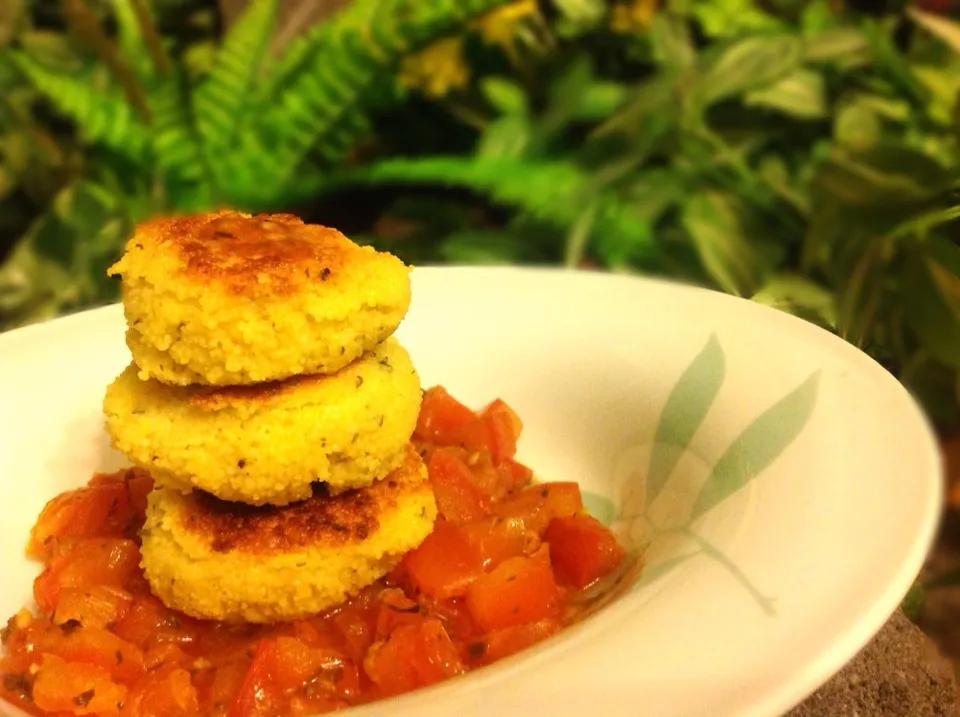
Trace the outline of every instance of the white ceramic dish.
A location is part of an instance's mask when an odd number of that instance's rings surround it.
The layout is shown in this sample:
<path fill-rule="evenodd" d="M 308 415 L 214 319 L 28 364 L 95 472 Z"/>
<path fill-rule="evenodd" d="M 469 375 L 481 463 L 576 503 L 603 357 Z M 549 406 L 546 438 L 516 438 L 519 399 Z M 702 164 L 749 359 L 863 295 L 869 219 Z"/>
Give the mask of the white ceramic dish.
<path fill-rule="evenodd" d="M 830 334 L 775 310 L 712 292 L 628 277 L 546 270 L 429 268 L 414 270 L 414 304 L 398 335 L 411 352 L 426 386 L 439 383 L 476 407 L 499 395 L 515 406 L 526 424 L 519 456 L 546 479 L 579 480 L 595 513 L 611 522 L 634 549 L 646 549 L 648 568 L 627 594 L 588 621 L 523 654 L 459 680 L 354 711 L 350 715 L 474 716 L 497 714 L 704 716 L 769 716 L 782 714 L 826 681 L 875 634 L 904 595 L 930 546 L 941 504 L 941 468 L 935 442 L 917 406 L 895 380 L 866 356 Z M 1 613 L 4 618 L 28 603 L 37 566 L 22 556 L 29 529 L 47 499 L 87 480 L 92 471 L 122 465 L 103 434 L 100 405 L 104 387 L 128 362 L 120 307 L 108 307 L 0 336 L 0 503 L 5 509 L 0 537 Z"/>

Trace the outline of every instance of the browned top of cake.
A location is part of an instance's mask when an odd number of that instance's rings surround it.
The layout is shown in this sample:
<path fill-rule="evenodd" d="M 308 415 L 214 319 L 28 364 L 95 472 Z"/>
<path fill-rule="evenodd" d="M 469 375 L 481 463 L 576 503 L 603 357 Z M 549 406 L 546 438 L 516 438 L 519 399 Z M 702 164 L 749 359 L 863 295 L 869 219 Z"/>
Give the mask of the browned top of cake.
<path fill-rule="evenodd" d="M 155 218 L 141 224 L 127 246 L 127 251 L 164 251 L 173 256 L 180 265 L 180 269 L 192 279 L 217 284 L 236 294 L 293 293 L 303 285 L 334 281 L 348 263 L 364 261 L 376 255 L 365 252 L 336 229 L 304 222 L 292 214 L 248 214 L 232 210 L 192 215 Z"/>
<path fill-rule="evenodd" d="M 407 445 L 401 466 L 381 480 L 366 488 L 350 490 L 331 497 L 322 484 L 315 484 L 312 497 L 286 506 L 256 506 L 224 501 L 202 491 L 194 491 L 184 498 L 185 504 L 181 521 L 184 529 L 203 537 L 215 552 L 239 551 L 264 555 L 294 551 L 315 546 L 332 547 L 365 540 L 379 528 L 381 516 L 395 507 L 399 496 L 425 483 L 422 471 L 422 460 L 411 444 Z"/>

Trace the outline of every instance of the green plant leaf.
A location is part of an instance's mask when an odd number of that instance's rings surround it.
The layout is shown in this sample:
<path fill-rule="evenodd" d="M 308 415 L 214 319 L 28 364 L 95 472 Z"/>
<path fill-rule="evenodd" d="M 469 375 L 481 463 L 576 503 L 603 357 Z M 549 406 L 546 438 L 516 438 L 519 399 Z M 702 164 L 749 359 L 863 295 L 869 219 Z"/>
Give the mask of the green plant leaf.
<path fill-rule="evenodd" d="M 696 52 L 685 20 L 671 13 L 661 12 L 654 16 L 650 30 L 650 39 L 654 59 L 660 66 L 669 71 L 675 72 L 684 70 L 693 66 L 696 60 Z"/>
<path fill-rule="evenodd" d="M 730 293 L 741 295 L 751 295 L 762 279 L 766 269 L 762 255 L 762 244 L 749 238 L 750 233 L 743 220 L 744 208 L 739 199 L 730 193 L 710 189 L 697 191 L 688 197 L 682 210 L 681 221 L 696 248 L 704 267 L 722 289 Z"/>
<path fill-rule="evenodd" d="M 725 355 L 716 335 L 711 335 L 706 345 L 684 372 L 672 389 L 659 418 L 647 471 L 645 501 L 648 506 L 660 495 L 680 457 L 685 451 L 713 403 L 722 385 L 725 374 Z"/>
<path fill-rule="evenodd" d="M 790 35 L 773 36 L 761 35 L 740 40 L 727 47 L 705 71 L 695 86 L 695 91 L 701 105 L 705 107 L 718 102 L 774 83 L 797 69 L 802 58 L 803 46 L 797 37 Z"/>
<path fill-rule="evenodd" d="M 818 166 L 813 181 L 817 191 L 851 205 L 885 207 L 914 204 L 926 201 L 944 192 L 949 184 L 949 174 L 937 162 L 921 152 L 897 145 L 879 145 L 860 151 L 835 147 L 827 159 Z"/>
<path fill-rule="evenodd" d="M 796 438 L 807 423 L 816 402 L 820 375 L 817 370 L 797 388 L 768 409 L 750 424 L 733 442 L 715 464 L 693 507 L 692 518 L 699 517 L 740 490 L 772 464 Z"/>
<path fill-rule="evenodd" d="M 442 259 L 455 264 L 466 264 L 493 265 L 512 264 L 520 262 L 529 254 L 528 249 L 523 240 L 502 230 L 495 231 L 487 230 L 464 230 L 447 236 L 439 245 L 438 253 Z"/>
<path fill-rule="evenodd" d="M 761 10 L 753 0 L 693 0 L 691 6 L 692 14 L 699 22 L 705 34 L 709 37 L 716 38 L 737 36 L 749 32 L 781 29 L 781 23 L 773 16 Z"/>
<path fill-rule="evenodd" d="M 230 29 L 219 51 L 211 72 L 194 93 L 193 108 L 197 129 L 202 140 L 204 152 L 211 158 L 216 158 L 223 150 L 232 146 L 234 138 L 243 124 L 250 105 L 251 88 L 272 35 L 279 0 L 258 0 L 250 3 Z"/>
<path fill-rule="evenodd" d="M 277 79 L 271 82 L 268 91 L 273 98 L 268 109 L 255 125 L 256 141 L 250 140 L 249 150 L 256 159 L 239 178 L 250 188 L 279 197 L 311 150 L 326 166 L 335 166 L 358 139 L 370 130 L 368 111 L 387 82 L 392 82 L 394 69 L 403 57 L 437 38 L 464 27 L 469 21 L 508 0 L 440 0 L 428 3 L 416 3 L 409 0 L 356 0 L 305 35 L 303 41 L 293 44 L 291 58 L 282 57 L 278 64 Z"/>
<path fill-rule="evenodd" d="M 120 153 L 133 158 L 140 158 L 149 139 L 146 129 L 120 94 L 112 91 L 95 89 L 81 79 L 47 69 L 22 53 L 11 52 L 10 56 L 15 64 L 38 90 L 58 109 L 75 122 L 84 138 L 91 143 L 101 142 L 106 146 Z"/>
<path fill-rule="evenodd" d="M 596 207 L 593 226 L 596 235 L 615 235 L 632 246 L 635 256 L 649 259 L 656 253 L 648 225 L 639 221 L 617 193 L 611 190 L 592 188 L 590 180 L 576 165 L 566 162 L 499 157 L 469 158 L 440 156 L 406 159 L 388 159 L 357 170 L 332 176 L 324 189 L 330 191 L 365 183 L 428 184 L 465 187 L 485 194 L 495 203 L 512 207 L 531 217 L 559 228 L 570 229 L 581 219 L 583 207 L 594 201 Z"/>
<path fill-rule="evenodd" d="M 207 176 L 199 138 L 192 118 L 188 84 L 179 68 L 174 68 L 158 78 L 148 90 L 148 101 L 151 113 L 151 142 L 155 162 L 173 182 L 197 182 Z"/>
<path fill-rule="evenodd" d="M 841 105 L 835 114 L 833 131 L 835 139 L 839 144 L 854 150 L 867 150 L 877 145 L 883 134 L 883 125 L 876 111 L 867 103 L 859 101 L 851 101 Z"/>
<path fill-rule="evenodd" d="M 585 89 L 575 110 L 575 118 L 583 120 L 603 120 L 613 114 L 625 101 L 627 94 L 627 90 L 622 84 L 614 82 L 594 81 Z"/>
<path fill-rule="evenodd" d="M 906 293 L 903 303 L 904 313 L 910 327 L 922 342 L 925 349 L 934 358 L 955 369 L 960 369 L 960 247 L 948 240 L 936 236 L 926 240 L 927 251 L 922 254 L 916 252 L 911 258 L 905 280 Z"/>
<path fill-rule="evenodd" d="M 829 115 L 829 108 L 827 104 L 826 87 L 823 76 L 819 73 L 805 68 L 799 68 L 793 72 L 781 78 L 769 86 L 748 92 L 744 97 L 744 102 L 747 106 L 769 108 L 800 119 L 821 119 Z"/>
<path fill-rule="evenodd" d="M 837 324 L 836 304 L 834 295 L 825 287 L 806 276 L 795 274 L 781 274 L 773 277 L 753 296 L 752 300 L 781 310 L 829 328 L 835 328 Z"/>
<path fill-rule="evenodd" d="M 65 73 L 74 73 L 81 69 L 83 62 L 80 55 L 69 42 L 69 37 L 63 33 L 45 30 L 32 29 L 20 33 L 16 39 L 27 56 L 47 69 L 59 71 Z"/>
<path fill-rule="evenodd" d="M 492 76 L 483 78 L 480 83 L 480 89 L 489 102 L 503 114 L 526 114 L 528 110 L 527 98 L 525 92 L 519 85 L 505 77 L 496 77 Z"/>
<path fill-rule="evenodd" d="M 921 10 L 915 7 L 908 7 L 906 13 L 915 23 L 939 39 L 954 51 L 960 53 L 960 23 L 943 16 Z"/>
<path fill-rule="evenodd" d="M 532 128 L 526 116 L 522 115 L 506 115 L 488 124 L 484 130 L 477 145 L 476 153 L 477 157 L 519 157 L 525 154 L 531 143 Z"/>
<path fill-rule="evenodd" d="M 803 41 L 803 60 L 808 63 L 834 63 L 842 65 L 842 69 L 847 70 L 851 69 L 855 66 L 866 64 L 870 61 L 870 44 L 868 38 L 859 28 L 851 27 L 838 27 L 825 30 L 816 34 L 805 37 Z"/>

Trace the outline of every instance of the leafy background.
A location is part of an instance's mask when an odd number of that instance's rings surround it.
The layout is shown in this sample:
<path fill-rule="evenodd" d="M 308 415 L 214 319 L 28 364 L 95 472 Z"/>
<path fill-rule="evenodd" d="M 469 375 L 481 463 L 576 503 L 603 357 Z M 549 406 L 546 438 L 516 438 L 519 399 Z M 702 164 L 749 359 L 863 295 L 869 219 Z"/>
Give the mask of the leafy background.
<path fill-rule="evenodd" d="M 870 353 L 916 394 L 939 428 L 948 434 L 960 428 L 960 26 L 957 0 L 250 0 L 3 0 L 0 9 L 0 329 L 115 300 L 118 286 L 103 275 L 136 222 L 157 213 L 229 206 L 259 211 L 284 210 L 340 228 L 356 240 L 395 252 L 409 262 L 550 264 L 667 276 L 764 302 L 824 326 Z"/>

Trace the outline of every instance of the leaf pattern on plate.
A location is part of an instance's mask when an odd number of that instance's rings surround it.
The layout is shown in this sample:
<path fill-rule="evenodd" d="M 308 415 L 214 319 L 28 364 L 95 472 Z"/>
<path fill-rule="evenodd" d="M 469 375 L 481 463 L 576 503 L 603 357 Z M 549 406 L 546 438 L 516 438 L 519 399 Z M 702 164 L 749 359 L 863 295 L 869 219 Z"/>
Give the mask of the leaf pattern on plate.
<path fill-rule="evenodd" d="M 715 464 L 693 507 L 692 518 L 697 518 L 731 496 L 756 477 L 774 461 L 796 438 L 806 424 L 815 404 L 820 375 L 819 371 L 814 373 L 797 388 L 768 409 L 751 423 L 728 448 Z"/>
<path fill-rule="evenodd" d="M 680 377 L 671 392 L 659 419 L 647 472 L 645 502 L 649 506 L 665 487 L 673 470 L 708 412 L 723 382 L 726 368 L 724 353 L 717 336 L 713 333 L 705 346 Z"/>
<path fill-rule="evenodd" d="M 632 539 L 634 527 L 649 526 L 648 540 L 658 534 L 679 533 L 693 543 L 693 552 L 662 559 L 644 568 L 632 589 L 639 589 L 652 583 L 699 555 L 710 559 L 726 569 L 769 616 L 775 614 L 775 600 L 761 592 L 735 562 L 710 541 L 690 527 L 696 520 L 735 494 L 763 473 L 797 438 L 807 424 L 817 401 L 821 371 L 815 371 L 795 389 L 773 404 L 749 424 L 714 463 L 707 479 L 694 500 L 688 524 L 680 529 L 658 529 L 647 516 L 647 509 L 668 484 L 682 455 L 691 449 L 691 443 L 715 401 L 726 376 L 726 357 L 717 335 L 713 334 L 672 388 L 657 423 L 646 475 L 643 480 L 625 481 L 621 488 L 621 499 L 616 506 L 606 497 L 591 493 L 584 493 L 584 505 L 603 523 L 625 523 Z"/>
<path fill-rule="evenodd" d="M 606 526 L 610 526 L 617 515 L 617 509 L 613 502 L 605 496 L 589 491 L 581 491 L 583 505 L 588 513 Z"/>

